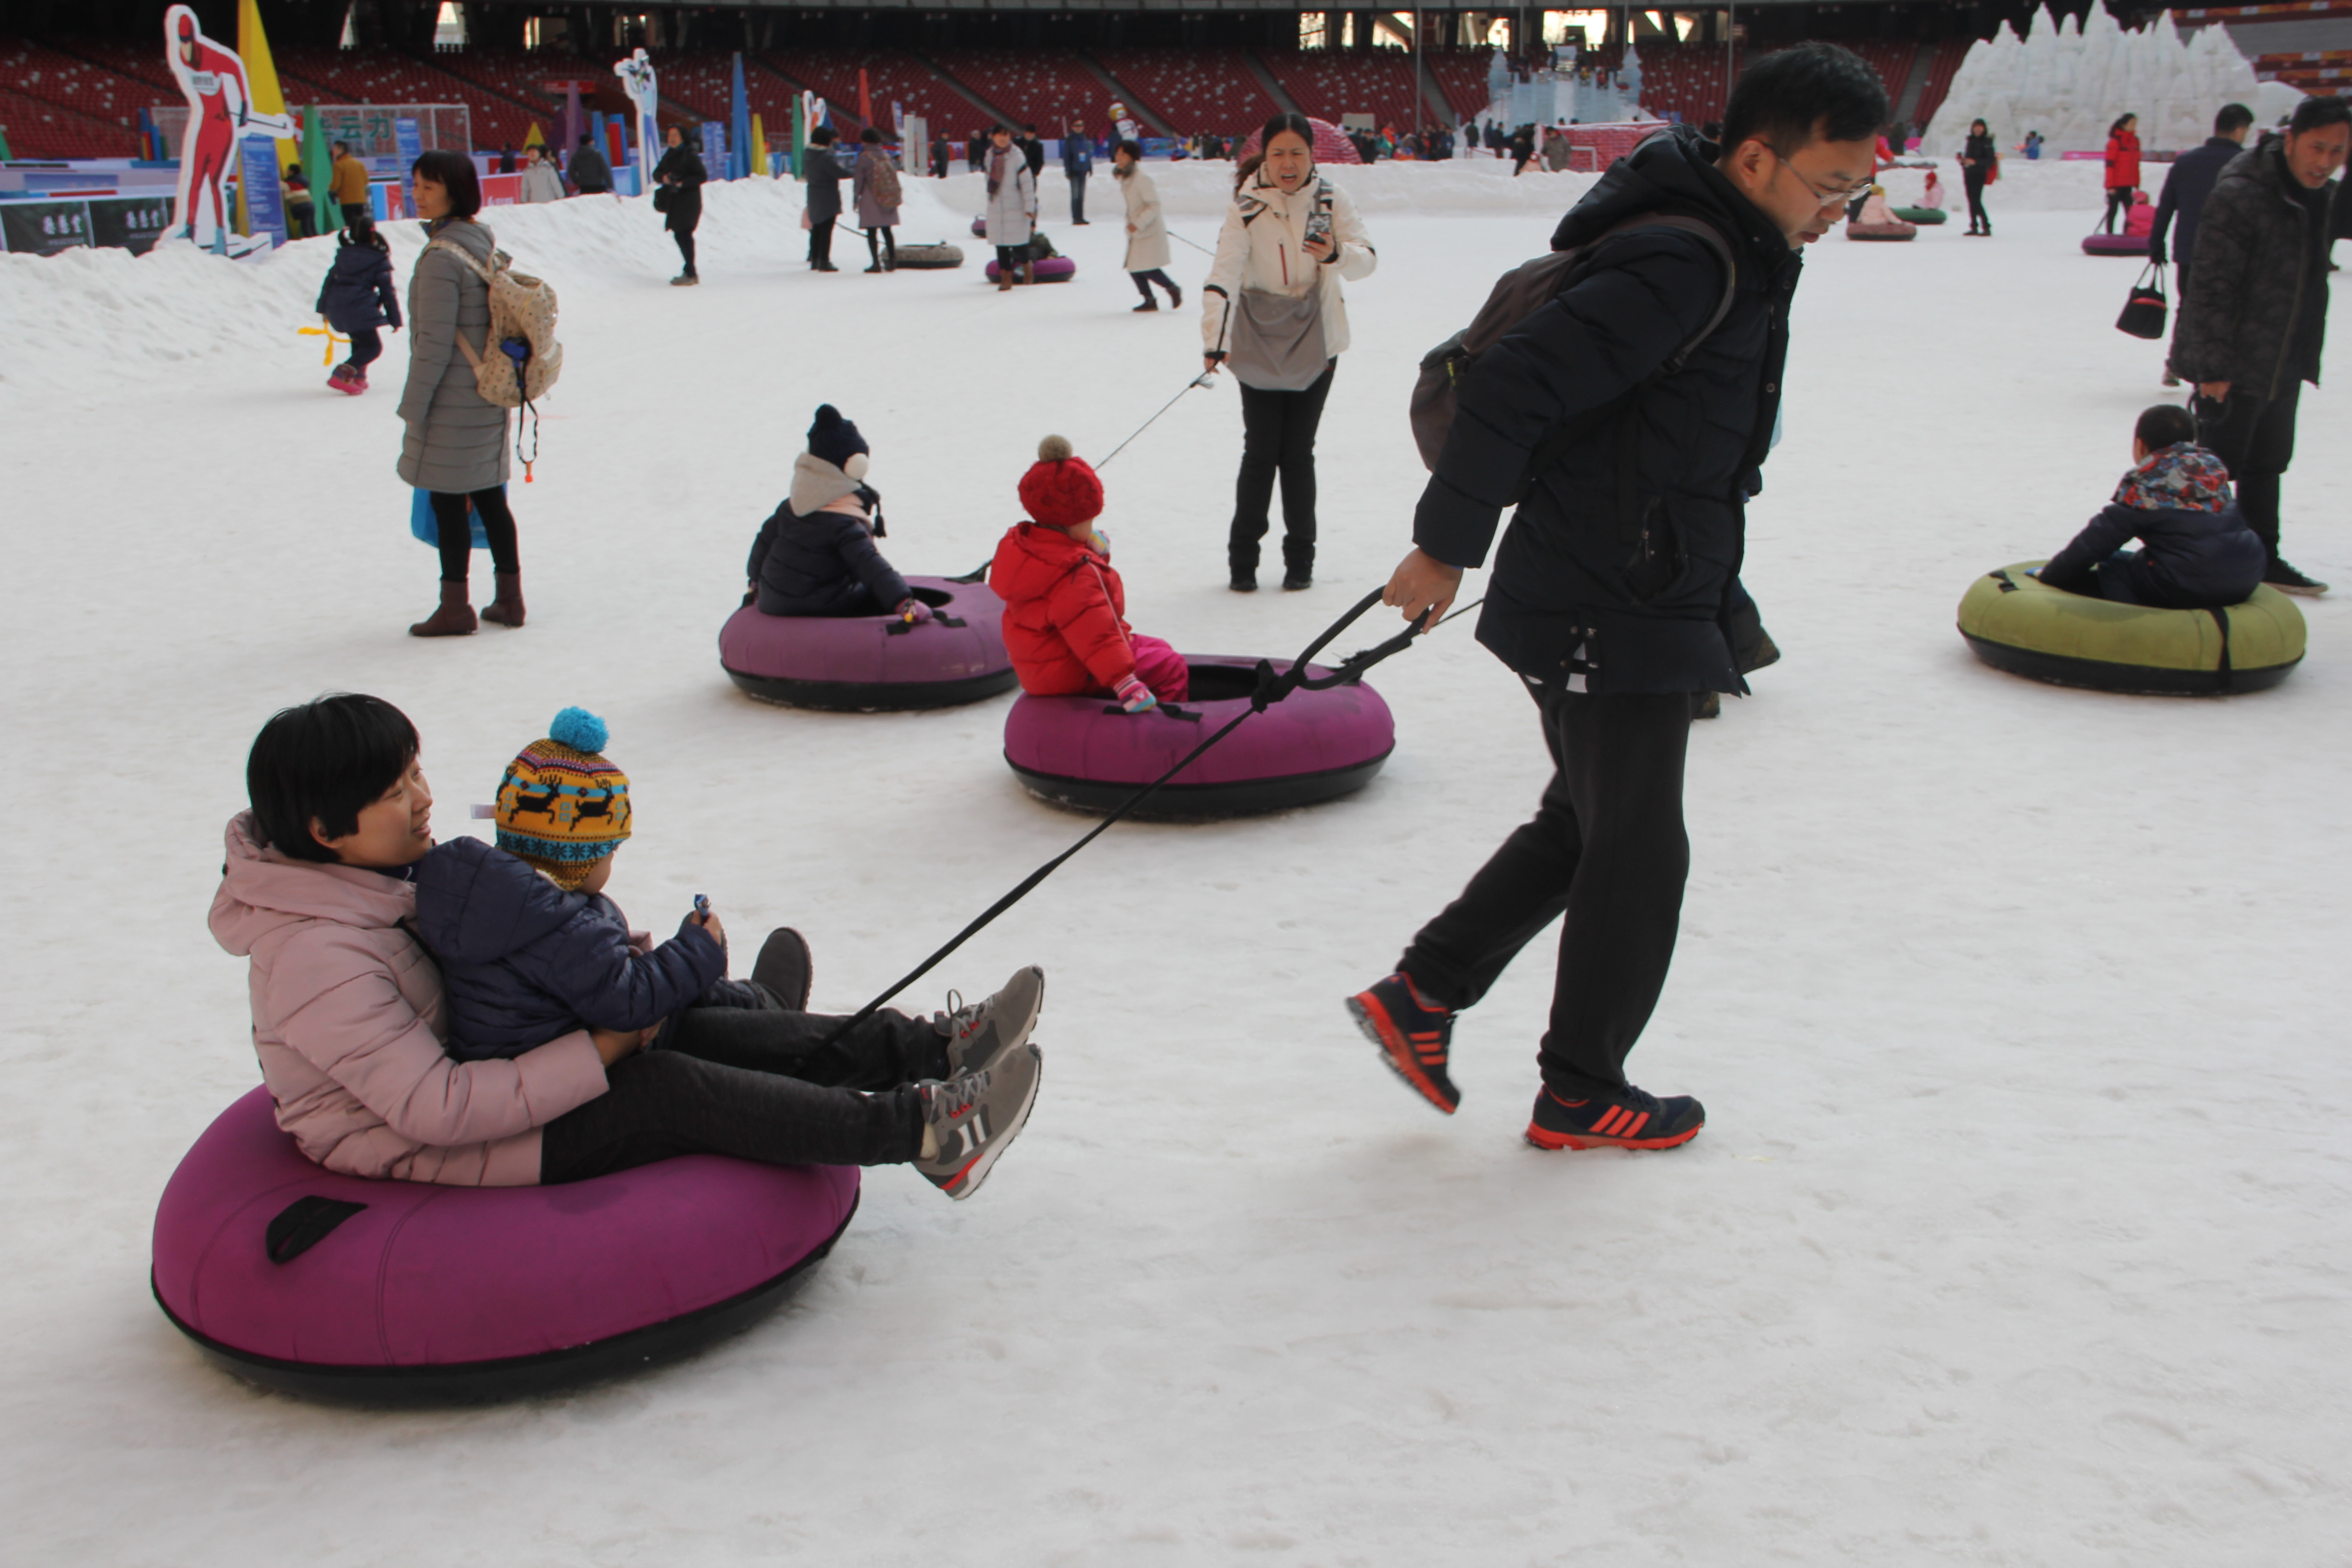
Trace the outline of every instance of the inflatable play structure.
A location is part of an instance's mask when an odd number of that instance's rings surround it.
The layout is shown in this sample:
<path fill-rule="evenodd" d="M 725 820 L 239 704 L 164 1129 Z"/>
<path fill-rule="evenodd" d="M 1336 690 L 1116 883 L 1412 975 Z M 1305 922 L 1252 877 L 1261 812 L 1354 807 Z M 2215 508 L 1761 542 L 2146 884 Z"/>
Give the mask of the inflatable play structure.
<path fill-rule="evenodd" d="M 1050 802 L 1087 811 L 1109 812 L 1172 767 L 1204 739 L 1246 710 L 1257 683 L 1257 659 L 1189 656 L 1190 694 L 1185 701 L 1129 715 L 1104 698 L 1021 696 L 1007 717 L 1004 748 L 1007 762 L 1026 789 Z M 1139 808 L 1136 816 L 1180 819 L 1246 815 L 1287 809 L 1330 799 L 1361 787 L 1379 772 L 1395 745 L 1391 710 L 1374 689 L 1360 682 L 1297 691 L 1245 721 Z M 1277 675 L 1291 668 L 1287 660 L 1270 664 Z"/>
<path fill-rule="evenodd" d="M 1845 225 L 1848 239 L 1869 241 L 1907 241 L 1916 237 L 1916 225 L 1900 219 L 1888 205 L 1883 187 L 1874 185 L 1859 210 Z"/>
<path fill-rule="evenodd" d="M 1958 606 L 1958 628 L 1974 653 L 1998 669 L 2056 684 L 2133 694 L 2216 695 L 2260 690 L 2281 683 L 2302 658 L 2305 647 L 2305 625 L 2293 600 L 2265 584 L 2243 604 L 2215 610 L 2162 609 L 2116 603 L 2049 587 L 2029 573 L 2044 563 L 2030 560 L 1994 571 L 1972 584 Z"/>
<path fill-rule="evenodd" d="M 961 247 L 943 242 L 923 245 L 898 245 L 896 250 L 896 267 L 902 269 L 942 269 L 961 267 L 965 258 Z"/>
<path fill-rule="evenodd" d="M 2084 237 L 2080 244 L 2083 251 L 2086 255 L 2131 257 L 2144 258 L 2148 255 L 2149 241 L 2147 235 L 2094 233 Z"/>
<path fill-rule="evenodd" d="M 1066 281 L 1076 274 L 1076 264 L 1071 258 L 1056 255 L 1032 263 L 1034 280 L 1038 283 Z M 984 270 L 985 280 L 992 283 L 998 280 L 1000 268 L 992 258 L 987 264 Z"/>
<path fill-rule="evenodd" d="M 786 705 L 837 710 L 877 711 L 946 707 L 989 698 L 1012 688 L 1017 680 L 1002 638 L 1003 601 L 982 582 L 918 576 L 906 579 L 913 594 L 934 610 L 930 621 L 910 624 L 895 616 L 793 617 L 768 616 L 748 604 L 730 616 L 719 635 L 721 664 L 736 685 L 753 697 Z"/>
<path fill-rule="evenodd" d="M 1896 220 L 1916 226 L 1940 226 L 1948 221 L 1948 215 L 1943 209 L 1931 207 L 1894 207 L 1889 210 Z"/>
<path fill-rule="evenodd" d="M 311 1163 L 277 1126 L 269 1091 L 257 1087 L 225 1110 L 190 1149 L 167 1184 L 156 1213 L 151 1286 L 166 1316 L 211 1358 L 242 1378 L 289 1392 L 357 1401 L 441 1403 L 533 1394 L 676 1358 L 745 1328 L 779 1304 L 838 1237 L 856 1208 L 860 1173 L 854 1168 L 769 1166 L 705 1155 L 680 1157 L 583 1182 L 551 1187 L 455 1187 L 341 1176 Z"/>

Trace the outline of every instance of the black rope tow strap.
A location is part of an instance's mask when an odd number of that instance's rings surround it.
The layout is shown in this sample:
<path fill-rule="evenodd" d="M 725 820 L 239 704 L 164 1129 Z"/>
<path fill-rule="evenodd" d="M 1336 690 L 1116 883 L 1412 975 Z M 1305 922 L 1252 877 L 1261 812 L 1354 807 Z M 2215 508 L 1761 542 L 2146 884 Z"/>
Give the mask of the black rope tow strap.
<path fill-rule="evenodd" d="M 919 964 L 829 1033 L 817 1049 L 829 1047 L 869 1018 L 1026 896 L 1059 868 L 1249 719 L 1299 690 L 1322 690 L 1359 682 L 1369 669 L 1409 647 L 1424 629 L 1436 630 L 1426 612 L 1404 629 L 1373 647 L 1357 652 L 1321 677 L 1310 675 L 1311 660 L 1339 635 L 1382 600 L 1383 591 L 1376 588 L 1312 641 L 1289 668 L 1277 674 L 1270 661 L 1260 658 L 1255 667 L 1256 682 L 1246 709 L 1201 742 L 1158 778 L 1142 787 L 1064 851 L 1044 863 Z M 1454 610 L 1444 618 L 1447 622 L 1484 603 L 1482 599 Z M 1197 722 L 1199 716 L 1180 712 L 1173 716 Z M 1146 721 L 1157 708 L 1131 717 Z"/>
<path fill-rule="evenodd" d="M 1157 412 L 1134 432 L 1112 449 L 1110 453 L 1092 465 L 1097 470 L 1106 466 L 1130 444 L 1151 426 L 1191 390 L 1212 384 L 1211 373 L 1204 371 L 1202 374 L 1190 381 Z"/>

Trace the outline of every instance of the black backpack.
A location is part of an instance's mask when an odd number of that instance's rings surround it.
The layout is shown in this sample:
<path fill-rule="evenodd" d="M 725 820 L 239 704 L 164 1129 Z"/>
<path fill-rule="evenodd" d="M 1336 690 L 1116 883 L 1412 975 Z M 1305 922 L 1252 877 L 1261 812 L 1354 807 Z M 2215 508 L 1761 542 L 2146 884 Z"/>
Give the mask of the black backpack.
<path fill-rule="evenodd" d="M 1425 466 L 1433 470 L 1456 413 L 1458 386 L 1485 351 L 1583 278 L 1593 257 L 1609 238 L 1644 228 L 1671 228 L 1695 234 L 1706 241 L 1724 265 L 1724 289 L 1709 319 L 1644 381 L 1609 404 L 1577 414 L 1547 433 L 1508 497 L 1516 505 L 1572 444 L 1610 425 L 1618 424 L 1623 443 L 1625 484 L 1631 487 L 1635 425 L 1633 417 L 1649 386 L 1682 369 L 1694 351 L 1722 323 L 1735 301 L 1738 279 L 1737 261 L 1729 243 L 1713 223 L 1679 214 L 1646 213 L 1632 216 L 1582 244 L 1532 259 L 1501 276 L 1472 323 L 1423 356 L 1409 407 L 1412 433 Z M 1633 505 L 1629 495 L 1621 497 L 1621 505 Z"/>

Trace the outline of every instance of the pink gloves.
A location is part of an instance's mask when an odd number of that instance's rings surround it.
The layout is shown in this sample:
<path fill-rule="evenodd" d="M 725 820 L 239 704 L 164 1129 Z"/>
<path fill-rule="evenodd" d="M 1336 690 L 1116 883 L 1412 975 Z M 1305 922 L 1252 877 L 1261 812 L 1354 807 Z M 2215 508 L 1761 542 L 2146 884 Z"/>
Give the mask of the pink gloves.
<path fill-rule="evenodd" d="M 1125 711 L 1130 714 L 1142 712 L 1157 706 L 1157 699 L 1148 687 L 1141 682 L 1134 673 L 1130 672 L 1113 686 L 1114 696 Z"/>

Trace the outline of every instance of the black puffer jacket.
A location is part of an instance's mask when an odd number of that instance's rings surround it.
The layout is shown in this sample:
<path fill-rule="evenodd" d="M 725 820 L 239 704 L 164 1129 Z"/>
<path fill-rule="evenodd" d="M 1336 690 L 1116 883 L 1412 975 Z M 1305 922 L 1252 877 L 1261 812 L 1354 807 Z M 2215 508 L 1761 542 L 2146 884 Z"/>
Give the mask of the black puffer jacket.
<path fill-rule="evenodd" d="M 655 166 L 654 178 L 656 185 L 674 180 L 667 200 L 665 229 L 691 233 L 697 226 L 702 209 L 702 186 L 709 177 L 707 168 L 693 143 L 682 142 L 681 145 L 667 149 Z"/>
<path fill-rule="evenodd" d="M 343 332 L 387 325 L 398 330 L 402 320 L 394 268 L 388 254 L 373 246 L 344 239 L 340 243 L 330 273 L 322 284 L 316 308 L 333 329 Z"/>
<path fill-rule="evenodd" d="M 675 938 L 643 954 L 631 948 L 625 919 L 609 899 L 563 890 L 526 863 L 474 838 L 459 837 L 436 846 L 417 868 L 417 935 L 441 965 L 447 1008 L 447 1052 L 460 1060 L 514 1056 L 583 1026 L 622 1031 L 647 1027 L 692 1005 L 724 974 L 727 958 L 718 942 L 688 916 Z"/>
<path fill-rule="evenodd" d="M 1737 260 L 1736 294 L 1728 314 L 1678 370 L 1643 393 L 1635 422 L 1633 526 L 1620 502 L 1621 440 L 1614 419 L 1574 444 L 1542 475 L 1515 516 L 1496 557 L 1477 637 L 1522 676 L 1601 694 L 1743 689 L 1728 643 L 1729 586 L 1742 563 L 1745 498 L 1758 490 L 1779 404 L 1790 300 L 1802 266 L 1780 231 L 1712 166 L 1713 145 L 1680 127 L 1654 136 L 1609 171 L 1559 226 L 1555 249 L 1582 244 L 1633 216 L 1654 212 L 1698 216 L 1718 227 Z M 1509 491 L 1549 432 L 1570 417 L 1608 405 L 1649 377 L 1712 316 L 1725 290 L 1718 253 L 1700 236 L 1666 227 L 1620 234 L 1599 247 L 1579 281 L 1481 355 L 1459 391 L 1456 418 L 1415 513 L 1414 542 L 1438 560 L 1466 568 L 1482 564 Z"/>
<path fill-rule="evenodd" d="M 884 613 L 910 596 L 908 584 L 878 551 L 870 527 L 860 519 L 837 511 L 819 510 L 805 518 L 793 512 L 789 500 L 780 503 L 755 538 L 747 564 L 747 579 L 757 584 L 756 605 L 763 614 L 792 617 Z M 859 493 L 871 508 L 879 496 L 862 487 Z"/>
<path fill-rule="evenodd" d="M 2287 170 L 2282 139 L 2273 133 L 2227 164 L 2207 199 L 2196 229 L 2195 264 L 2189 270 L 2170 358 L 2180 376 L 2194 383 L 2226 382 L 2253 396 L 2277 398 L 2297 379 L 2317 383 L 2328 295 L 2326 265 L 2335 181 L 2315 191 L 2305 188 Z"/>

